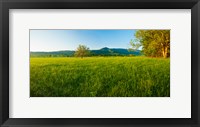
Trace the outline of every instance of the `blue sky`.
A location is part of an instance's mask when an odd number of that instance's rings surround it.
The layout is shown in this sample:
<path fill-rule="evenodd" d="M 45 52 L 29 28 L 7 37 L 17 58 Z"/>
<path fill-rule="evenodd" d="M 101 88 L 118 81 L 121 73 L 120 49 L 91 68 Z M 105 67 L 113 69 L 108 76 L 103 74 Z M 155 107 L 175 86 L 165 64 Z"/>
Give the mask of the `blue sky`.
<path fill-rule="evenodd" d="M 30 51 L 50 51 L 71 50 L 76 50 L 79 44 L 85 45 L 91 49 L 100 49 L 104 47 L 113 48 L 130 48 L 130 44 L 129 43 L 131 39 L 134 39 L 135 30 L 30 30 Z"/>

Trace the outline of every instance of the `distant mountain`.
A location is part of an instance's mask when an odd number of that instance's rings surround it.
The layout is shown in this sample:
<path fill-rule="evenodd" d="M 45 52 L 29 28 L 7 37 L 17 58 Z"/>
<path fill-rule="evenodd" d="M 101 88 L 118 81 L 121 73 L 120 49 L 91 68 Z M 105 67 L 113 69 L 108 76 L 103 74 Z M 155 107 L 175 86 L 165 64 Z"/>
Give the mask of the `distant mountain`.
<path fill-rule="evenodd" d="M 117 48 L 109 48 L 105 47 L 99 50 L 91 50 L 91 54 L 95 56 L 100 56 L 98 55 L 103 56 L 126 56 L 131 54 L 134 55 L 140 55 L 140 50 L 132 51 L 127 50 L 129 49 Z"/>
<path fill-rule="evenodd" d="M 141 54 L 140 50 L 132 51 L 127 50 L 129 49 L 117 48 L 111 48 L 106 47 L 102 48 L 98 50 L 90 50 L 91 57 L 92 56 L 121 56 L 136 55 L 141 55 Z M 31 57 L 62 57 L 60 56 L 66 57 L 70 57 L 74 56 L 75 51 L 71 50 L 65 50 L 63 51 L 44 52 L 31 52 Z"/>

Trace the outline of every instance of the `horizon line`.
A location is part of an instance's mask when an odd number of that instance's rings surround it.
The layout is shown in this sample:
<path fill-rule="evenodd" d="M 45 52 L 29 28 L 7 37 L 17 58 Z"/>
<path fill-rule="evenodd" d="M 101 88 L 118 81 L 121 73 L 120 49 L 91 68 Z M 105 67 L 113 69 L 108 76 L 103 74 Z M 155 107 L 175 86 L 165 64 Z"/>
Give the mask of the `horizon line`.
<path fill-rule="evenodd" d="M 72 50 L 66 50 L 68 49 L 64 50 L 59 50 L 45 51 L 29 51 L 32 52 L 53 52 L 66 51 L 76 51 L 76 49 Z M 88 49 L 91 50 L 99 50 L 103 49 L 103 48 L 114 49 L 127 49 L 128 50 L 130 48 L 112 48 L 105 47 L 97 49 Z M 139 50 L 138 48 L 137 50 Z"/>

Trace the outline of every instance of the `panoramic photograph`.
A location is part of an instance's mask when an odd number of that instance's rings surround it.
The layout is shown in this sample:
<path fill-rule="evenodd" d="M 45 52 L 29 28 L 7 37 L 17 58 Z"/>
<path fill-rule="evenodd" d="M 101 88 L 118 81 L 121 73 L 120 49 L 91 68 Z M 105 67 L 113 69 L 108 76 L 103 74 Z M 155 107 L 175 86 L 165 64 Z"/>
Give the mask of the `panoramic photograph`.
<path fill-rule="evenodd" d="M 165 29 L 161 30 L 147 29 L 149 30 L 135 29 L 90 29 L 92 30 L 76 29 L 72 30 L 64 29 L 29 29 L 30 51 L 30 97 L 170 97 L 170 30 Z"/>

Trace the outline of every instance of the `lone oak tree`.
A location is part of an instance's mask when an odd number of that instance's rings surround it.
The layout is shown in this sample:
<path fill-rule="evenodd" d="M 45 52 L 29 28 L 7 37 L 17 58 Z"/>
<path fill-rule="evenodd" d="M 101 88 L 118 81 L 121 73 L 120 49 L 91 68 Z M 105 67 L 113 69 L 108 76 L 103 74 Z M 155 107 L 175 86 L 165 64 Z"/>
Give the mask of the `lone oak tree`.
<path fill-rule="evenodd" d="M 84 57 L 89 56 L 89 48 L 84 45 L 79 45 L 77 48 L 76 53 L 75 51 L 75 56 L 83 58 Z"/>

